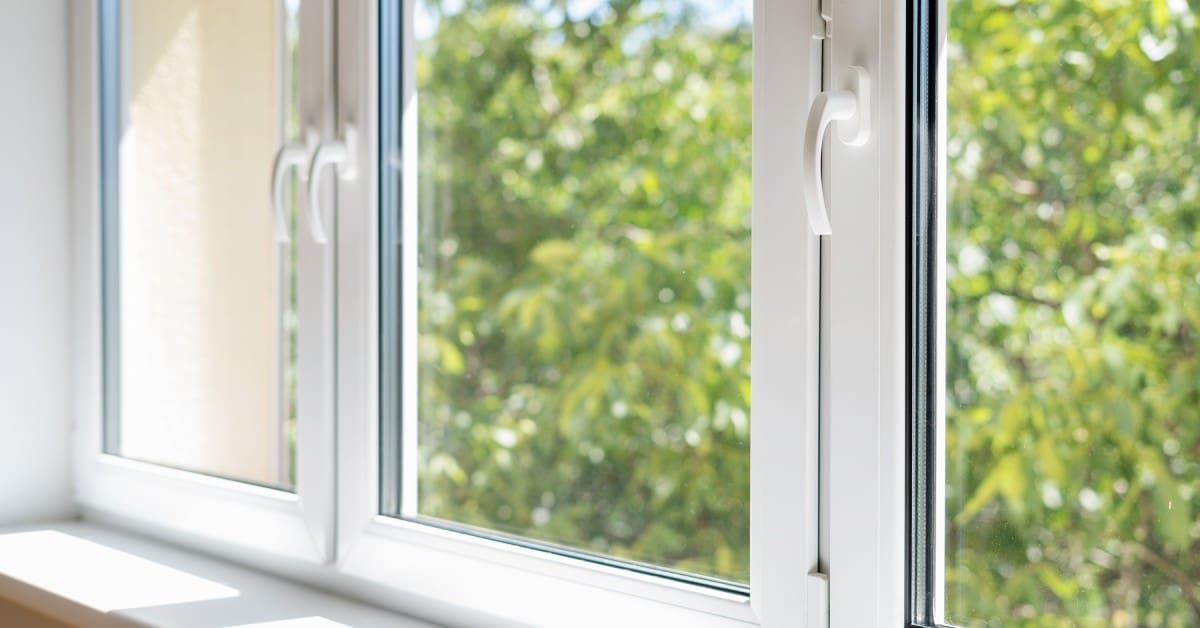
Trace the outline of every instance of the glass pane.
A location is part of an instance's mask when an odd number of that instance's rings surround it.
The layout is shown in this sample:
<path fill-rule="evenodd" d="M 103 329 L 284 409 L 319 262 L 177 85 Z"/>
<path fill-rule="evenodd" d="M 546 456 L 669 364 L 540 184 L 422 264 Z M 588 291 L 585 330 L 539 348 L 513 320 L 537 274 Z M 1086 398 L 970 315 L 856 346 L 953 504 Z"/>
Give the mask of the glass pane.
<path fill-rule="evenodd" d="M 105 77 L 106 102 L 116 103 L 105 115 L 119 117 L 119 146 L 105 146 L 119 169 L 119 204 L 105 206 L 106 228 L 117 235 L 106 243 L 106 264 L 117 270 L 108 274 L 108 315 L 120 320 L 105 342 L 119 364 L 119 375 L 108 373 L 110 402 L 105 450 L 125 457 L 285 488 L 294 485 L 296 319 L 295 246 L 276 242 L 269 200 L 270 167 L 281 139 L 296 136 L 296 56 L 298 2 L 269 0 L 133 0 L 122 3 L 117 28 L 106 32 L 106 48 L 117 51 L 118 69 Z M 286 207 L 295 225 L 294 190 Z"/>
<path fill-rule="evenodd" d="M 416 5 L 415 33 L 415 134 L 404 139 L 415 156 L 415 205 L 404 209 L 417 214 L 415 321 L 406 342 L 415 343 L 417 464 L 398 514 L 461 524 L 733 582 L 748 581 L 749 422 L 751 1 L 419 0 Z"/>
<path fill-rule="evenodd" d="M 947 240 L 946 523 L 946 619 L 958 625 L 1121 626 L 1192 626 L 1200 624 L 1200 527 L 1197 498 L 1200 481 L 1200 174 L 1197 5 L 1186 0 L 1005 2 L 950 0 L 948 27 Z"/>

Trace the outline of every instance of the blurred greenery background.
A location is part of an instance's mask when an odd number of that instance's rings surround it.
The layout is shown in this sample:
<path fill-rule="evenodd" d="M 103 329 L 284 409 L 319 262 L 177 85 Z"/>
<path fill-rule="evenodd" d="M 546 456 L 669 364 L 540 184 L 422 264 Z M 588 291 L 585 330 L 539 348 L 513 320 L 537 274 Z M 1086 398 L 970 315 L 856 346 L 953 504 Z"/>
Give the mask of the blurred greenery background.
<path fill-rule="evenodd" d="M 1200 91 L 1195 0 L 1040 0 L 1035 2 L 948 0 L 947 267 L 947 620 L 964 625 L 1115 626 L 1200 626 L 1200 558 L 1196 492 L 1200 485 L 1200 372 L 1196 346 L 1200 320 Z"/>
<path fill-rule="evenodd" d="M 734 581 L 748 580 L 751 32 L 749 1 L 447 0 L 418 3 L 414 25 L 417 42 L 419 261 L 419 513 Z"/>
<path fill-rule="evenodd" d="M 750 93 L 751 55 L 749 2 L 444 0 L 418 3 L 416 77 L 419 95 L 420 513 L 744 583 L 748 566 Z M 1003 2 L 948 0 L 947 269 L 947 620 L 964 625 L 1200 626 L 1200 524 L 1196 520 L 1200 450 L 1200 371 L 1195 347 L 1200 321 L 1200 125 L 1196 7 L 1185 0 Z"/>

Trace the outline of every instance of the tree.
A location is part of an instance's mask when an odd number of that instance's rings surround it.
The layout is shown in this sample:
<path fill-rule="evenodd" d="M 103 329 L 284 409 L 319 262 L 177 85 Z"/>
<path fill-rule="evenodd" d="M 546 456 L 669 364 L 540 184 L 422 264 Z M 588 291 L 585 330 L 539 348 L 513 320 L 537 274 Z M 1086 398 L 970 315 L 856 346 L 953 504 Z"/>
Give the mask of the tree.
<path fill-rule="evenodd" d="M 690 10 L 619 0 L 580 12 L 574 3 L 473 1 L 429 6 L 430 36 L 418 42 L 420 257 L 420 511 L 424 514 L 732 580 L 748 579 L 749 228 L 750 200 L 750 28 L 745 18 L 714 25 Z"/>
<path fill-rule="evenodd" d="M 1200 437 L 1200 371 L 1195 349 L 1200 320 L 1200 214 L 1196 75 L 1200 69 L 1195 11 L 1181 1 L 1117 2 L 1058 0 L 1030 3 L 953 0 L 949 8 L 948 182 L 948 293 L 947 510 L 950 516 L 947 555 L 947 618 L 964 624 L 1109 625 L 1194 625 L 1200 621 L 1200 526 L 1195 519 Z"/>
<path fill-rule="evenodd" d="M 567 2 L 548 0 L 446 0 L 426 6 L 416 62 L 419 109 L 421 513 L 738 581 L 748 577 L 750 30 L 747 17 L 714 19 L 699 3 Z M 947 615 L 951 621 L 974 625 L 1193 625 L 1200 622 L 1200 524 L 1196 520 L 1200 449 L 1200 377 L 1196 343 L 1200 320 L 1200 134 L 1196 11 L 1183 0 L 1048 0 L 1036 3 L 949 0 L 947 425 Z"/>

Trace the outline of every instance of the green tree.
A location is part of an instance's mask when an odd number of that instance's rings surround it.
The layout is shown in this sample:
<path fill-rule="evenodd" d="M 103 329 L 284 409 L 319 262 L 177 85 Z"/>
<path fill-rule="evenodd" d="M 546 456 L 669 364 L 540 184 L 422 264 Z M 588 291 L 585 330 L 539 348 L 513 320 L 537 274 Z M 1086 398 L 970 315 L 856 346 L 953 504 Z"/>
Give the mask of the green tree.
<path fill-rule="evenodd" d="M 713 21 L 689 5 L 613 0 L 581 15 L 565 2 L 468 0 L 427 5 L 432 30 L 417 43 L 419 105 L 421 513 L 736 580 L 747 579 L 748 545 L 750 34 L 747 20 Z M 1196 520 L 1200 441 L 1200 373 L 1196 348 L 1200 317 L 1200 134 L 1196 11 L 1183 0 L 1050 0 L 1034 3 L 949 0 L 948 158 L 947 607 L 950 621 L 975 625 L 1193 625 L 1200 621 L 1200 525 Z"/>
<path fill-rule="evenodd" d="M 948 108 L 948 487 L 947 619 L 967 625 L 1197 625 L 1200 621 L 1200 525 L 1196 521 L 1200 444 L 1200 372 L 1196 345 L 1200 319 L 1200 140 L 1196 10 L 1184 0 L 995 2 L 990 0 L 949 1 Z"/>
<path fill-rule="evenodd" d="M 748 579 L 749 401 L 750 25 L 744 17 L 716 24 L 686 4 L 613 0 L 581 15 L 572 2 L 470 1 L 427 5 L 432 32 L 418 40 L 420 261 L 420 511 L 424 514 L 733 580 Z"/>

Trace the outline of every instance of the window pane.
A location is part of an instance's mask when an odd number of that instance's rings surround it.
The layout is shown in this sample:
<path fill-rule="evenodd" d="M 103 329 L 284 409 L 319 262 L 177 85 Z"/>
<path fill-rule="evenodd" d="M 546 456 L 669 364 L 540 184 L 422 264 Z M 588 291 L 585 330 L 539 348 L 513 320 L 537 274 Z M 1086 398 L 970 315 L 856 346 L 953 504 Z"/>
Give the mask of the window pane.
<path fill-rule="evenodd" d="M 269 485 L 294 485 L 296 284 L 294 246 L 276 242 L 269 200 L 270 167 L 281 138 L 296 135 L 295 60 L 298 2 L 223 0 L 133 0 L 121 3 L 124 13 L 118 16 L 113 2 L 103 44 L 111 63 L 102 84 L 107 127 L 118 130 L 105 138 L 106 162 L 115 162 L 120 174 L 105 183 L 119 193 L 106 193 L 106 314 L 107 388 L 106 450 L 126 457 Z M 288 197 L 288 211 L 294 214 L 294 193 Z"/>
<path fill-rule="evenodd" d="M 414 187 L 415 239 L 411 326 L 402 342 L 413 348 L 416 399 L 407 421 L 416 420 L 417 459 L 393 514 L 461 524 L 734 582 L 748 581 L 751 2 L 727 2 L 418 0 L 413 21 L 415 100 L 404 111 L 418 117 L 404 141 L 417 162 L 404 181 Z"/>
<path fill-rule="evenodd" d="M 960 625 L 1006 625 L 1023 621 L 1056 626 L 1179 626 L 1200 624 L 1200 531 L 1196 494 L 1200 484 L 1200 230 L 1200 124 L 1196 3 L 1175 0 L 1003 2 L 950 0 L 948 27 L 947 239 L 946 524 L 946 619 Z"/>

